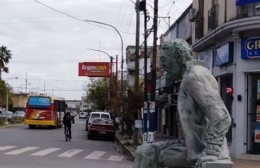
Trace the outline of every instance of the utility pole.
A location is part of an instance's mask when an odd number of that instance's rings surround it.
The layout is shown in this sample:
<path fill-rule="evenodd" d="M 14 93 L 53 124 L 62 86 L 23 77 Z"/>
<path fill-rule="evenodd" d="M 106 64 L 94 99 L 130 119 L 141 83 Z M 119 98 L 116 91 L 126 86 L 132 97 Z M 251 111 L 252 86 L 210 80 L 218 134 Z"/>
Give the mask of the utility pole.
<path fill-rule="evenodd" d="M 136 11 L 136 37 L 135 54 L 135 85 L 134 89 L 135 93 L 139 93 L 139 45 L 140 27 L 140 0 L 136 0 L 136 7 L 135 5 Z M 134 144 L 137 145 L 138 145 L 138 128 L 134 128 Z M 139 109 L 136 108 L 134 113 L 134 117 L 135 121 L 139 119 L 138 117 L 138 113 Z"/>
<path fill-rule="evenodd" d="M 147 133 L 147 123 L 149 107 L 148 101 L 147 88 L 147 17 L 146 4 L 146 0 L 142 0 L 140 3 L 140 11 L 143 11 L 144 13 L 144 90 L 143 95 L 144 99 L 143 110 L 143 143 L 146 143 L 147 141 L 148 134 Z"/>
<path fill-rule="evenodd" d="M 152 143 L 154 139 L 154 133 L 156 129 L 156 116 L 155 103 L 155 99 L 156 81 L 156 64 L 157 46 L 157 27 L 158 9 L 158 0 L 154 0 L 154 11 L 153 28 L 154 33 L 153 40 L 153 52 L 151 70 L 151 74 L 152 78 L 151 85 L 151 99 L 149 109 L 149 128 L 148 137 L 150 137 L 150 141 L 148 142 Z"/>

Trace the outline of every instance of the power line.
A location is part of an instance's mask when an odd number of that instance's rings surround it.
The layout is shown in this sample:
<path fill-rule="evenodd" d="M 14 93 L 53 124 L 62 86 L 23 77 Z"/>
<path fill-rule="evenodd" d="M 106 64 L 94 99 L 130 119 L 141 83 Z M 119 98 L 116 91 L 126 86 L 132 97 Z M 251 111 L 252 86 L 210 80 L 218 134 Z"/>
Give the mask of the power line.
<path fill-rule="evenodd" d="M 96 24 L 91 24 L 91 22 L 87 22 L 84 20 L 69 14 L 56 9 L 37 0 L 33 0 L 36 2 L 46 7 L 59 13 L 66 16 L 76 20 L 79 21 L 93 25 L 99 27 L 106 29 L 109 29 L 104 26 L 100 26 Z M 123 32 L 126 33 L 127 35 L 127 32 Z"/>
<path fill-rule="evenodd" d="M 86 82 L 86 80 L 79 80 L 65 79 L 55 79 L 57 78 L 53 79 L 47 79 L 33 78 L 26 78 L 29 80 L 45 81 L 49 81 L 62 82 L 62 81 L 65 82 L 71 81 L 72 82 Z M 27 79 L 25 78 L 18 78 L 21 79 Z"/>
<path fill-rule="evenodd" d="M 43 3 L 37 0 L 33 0 L 36 2 L 48 8 L 53 10 L 66 16 L 77 20 L 83 22 L 85 21 L 81 19 L 74 16 L 61 11 L 54 8 L 45 4 L 46 3 Z"/>
<path fill-rule="evenodd" d="M 133 0 L 129 0 L 134 4 L 136 4 Z"/>

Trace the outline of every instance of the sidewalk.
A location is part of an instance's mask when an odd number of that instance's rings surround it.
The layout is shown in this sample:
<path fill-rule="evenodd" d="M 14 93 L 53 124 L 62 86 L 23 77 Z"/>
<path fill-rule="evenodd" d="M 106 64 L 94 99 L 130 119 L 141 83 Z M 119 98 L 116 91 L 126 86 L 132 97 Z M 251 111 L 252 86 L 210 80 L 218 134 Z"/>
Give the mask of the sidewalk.
<path fill-rule="evenodd" d="M 121 135 L 117 133 L 116 136 L 117 141 L 118 141 L 123 149 L 123 151 L 127 154 L 128 154 L 130 160 L 133 161 L 134 161 L 135 156 L 135 152 L 136 146 L 133 145 L 133 139 L 126 139 Z M 233 168 L 260 168 L 260 160 L 256 160 L 240 159 L 232 159 L 232 160 L 234 164 Z M 156 135 L 157 141 L 164 140 L 171 138 L 164 135 Z"/>

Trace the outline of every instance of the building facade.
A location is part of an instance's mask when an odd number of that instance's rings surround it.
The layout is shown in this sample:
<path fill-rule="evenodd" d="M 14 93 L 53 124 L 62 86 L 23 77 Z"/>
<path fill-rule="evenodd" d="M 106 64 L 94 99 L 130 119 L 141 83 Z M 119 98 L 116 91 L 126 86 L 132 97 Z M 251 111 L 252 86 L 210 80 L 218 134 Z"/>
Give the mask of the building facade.
<path fill-rule="evenodd" d="M 18 109 L 25 110 L 27 101 L 27 98 L 28 94 L 24 93 L 13 93 L 12 96 L 12 104 L 13 102 L 12 110 L 16 110 Z"/>
<path fill-rule="evenodd" d="M 197 58 L 205 62 L 205 64 L 213 73 L 219 83 L 220 89 L 220 93 L 229 111 L 232 118 L 232 123 L 227 137 L 232 158 L 241 158 L 253 155 L 256 156 L 260 154 L 260 0 L 239 0 L 235 1 L 231 0 L 194 0 L 190 12 L 190 20 L 192 23 L 192 46 Z"/>
<path fill-rule="evenodd" d="M 134 89 L 135 83 L 135 55 L 136 57 L 135 50 L 135 46 L 128 45 L 126 49 L 126 56 L 127 74 L 127 79 L 126 77 L 127 84 L 129 88 Z M 144 79 L 144 47 L 140 47 L 139 50 L 139 84 L 142 84 Z M 148 46 L 150 47 L 147 47 L 147 71 L 149 74 L 150 70 L 150 65 L 152 53 L 152 47 Z"/>
<path fill-rule="evenodd" d="M 182 132 L 181 132 L 178 120 L 177 103 L 177 98 L 178 88 L 180 83 L 177 81 L 165 81 L 165 73 L 160 72 L 162 73 L 158 73 L 156 87 L 158 94 L 156 102 L 157 120 L 157 131 L 172 137 L 173 138 L 178 138 L 182 136 Z M 178 38 L 186 40 L 190 45 L 192 41 L 192 28 L 190 20 L 189 12 L 192 7 L 191 4 L 181 15 L 169 28 L 160 38 L 160 43 L 166 42 Z M 158 60 L 158 65 L 160 68 L 160 64 Z"/>
<path fill-rule="evenodd" d="M 82 102 L 79 100 L 66 100 L 66 106 L 67 104 L 66 112 L 74 113 L 75 114 L 79 114 L 80 109 L 81 105 Z"/>

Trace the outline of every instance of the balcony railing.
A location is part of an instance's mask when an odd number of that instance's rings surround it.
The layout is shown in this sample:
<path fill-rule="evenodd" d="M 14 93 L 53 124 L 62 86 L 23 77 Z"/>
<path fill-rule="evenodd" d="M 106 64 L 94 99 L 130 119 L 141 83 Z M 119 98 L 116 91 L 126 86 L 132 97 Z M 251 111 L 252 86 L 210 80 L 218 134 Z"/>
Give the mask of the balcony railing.
<path fill-rule="evenodd" d="M 218 12 L 217 14 L 218 9 L 218 5 L 214 5 L 208 12 L 208 30 L 211 31 L 215 29 L 218 25 Z"/>
<path fill-rule="evenodd" d="M 195 25 L 195 39 L 197 40 L 203 37 L 203 17 L 200 17 L 196 20 Z"/>
<path fill-rule="evenodd" d="M 260 15 L 260 3 L 252 3 L 248 4 L 239 6 L 237 6 L 237 18 L 250 17 Z"/>

